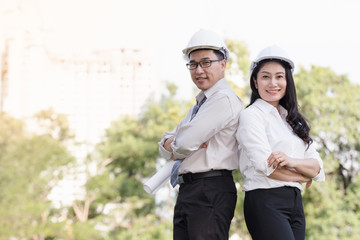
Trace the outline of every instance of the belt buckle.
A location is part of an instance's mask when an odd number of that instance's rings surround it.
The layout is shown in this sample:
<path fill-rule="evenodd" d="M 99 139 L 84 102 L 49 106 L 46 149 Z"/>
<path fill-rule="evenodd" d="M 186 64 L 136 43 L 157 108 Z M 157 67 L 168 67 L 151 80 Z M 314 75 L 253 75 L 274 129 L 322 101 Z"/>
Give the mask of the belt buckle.
<path fill-rule="evenodd" d="M 178 176 L 178 184 L 180 184 L 184 183 L 184 181 L 183 176 L 179 175 L 181 176 Z"/>

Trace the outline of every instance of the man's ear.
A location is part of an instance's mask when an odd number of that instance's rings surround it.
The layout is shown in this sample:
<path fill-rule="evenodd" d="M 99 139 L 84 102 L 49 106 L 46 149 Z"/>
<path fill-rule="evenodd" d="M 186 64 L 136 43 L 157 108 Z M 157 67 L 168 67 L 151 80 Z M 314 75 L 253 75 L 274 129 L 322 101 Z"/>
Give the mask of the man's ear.
<path fill-rule="evenodd" d="M 223 69 L 225 70 L 226 68 L 226 64 L 227 64 L 226 60 L 224 60 L 220 62 Z"/>

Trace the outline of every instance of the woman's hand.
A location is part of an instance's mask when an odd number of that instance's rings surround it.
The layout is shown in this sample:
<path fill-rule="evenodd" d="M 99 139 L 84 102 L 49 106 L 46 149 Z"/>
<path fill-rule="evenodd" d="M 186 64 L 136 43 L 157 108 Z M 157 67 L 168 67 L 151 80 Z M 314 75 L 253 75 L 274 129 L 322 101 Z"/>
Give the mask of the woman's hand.
<path fill-rule="evenodd" d="M 268 161 L 268 167 L 273 166 L 274 169 L 279 166 L 279 167 L 283 167 L 286 166 L 292 168 L 290 167 L 294 167 L 293 164 L 293 159 L 289 157 L 285 154 L 284 153 L 279 151 L 280 152 L 273 152 L 269 157 L 267 161 Z"/>
<path fill-rule="evenodd" d="M 312 179 L 301 174 L 302 179 L 298 182 L 302 183 L 306 183 L 306 189 L 310 187 L 312 183 Z"/>
<path fill-rule="evenodd" d="M 306 182 L 306 189 L 307 189 L 311 186 L 312 182 L 312 180 L 308 180 L 310 181 Z"/>
<path fill-rule="evenodd" d="M 282 152 L 278 151 L 280 152 L 275 152 L 271 153 L 267 161 L 268 161 L 268 167 L 273 167 L 274 169 L 279 168 L 286 167 L 290 169 L 292 168 L 303 175 L 311 179 L 317 176 L 321 170 L 318 161 L 314 158 L 299 159 L 293 158 L 288 156 Z M 309 183 L 310 187 L 311 183 Z"/>

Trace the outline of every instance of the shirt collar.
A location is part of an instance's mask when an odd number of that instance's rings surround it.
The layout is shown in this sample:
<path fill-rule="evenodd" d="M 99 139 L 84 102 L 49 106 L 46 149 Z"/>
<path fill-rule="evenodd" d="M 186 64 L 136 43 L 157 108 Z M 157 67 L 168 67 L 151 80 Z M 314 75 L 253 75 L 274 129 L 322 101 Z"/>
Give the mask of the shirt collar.
<path fill-rule="evenodd" d="M 285 119 L 287 117 L 288 113 L 288 112 L 283 106 L 279 105 L 278 109 L 274 107 L 274 106 L 260 98 L 257 98 L 253 104 L 255 106 L 265 113 L 265 114 L 269 114 L 271 111 L 275 111 L 280 114 L 281 117 Z M 279 108 L 279 112 L 278 110 Z"/>
<path fill-rule="evenodd" d="M 226 88 L 227 84 L 225 78 L 223 78 L 218 81 L 210 88 L 204 91 L 200 91 L 200 92 L 196 97 L 196 101 L 199 102 L 206 96 L 208 98 L 220 89 Z"/>
<path fill-rule="evenodd" d="M 196 96 L 196 102 L 199 103 L 201 102 L 204 97 L 206 97 L 206 96 L 203 91 L 199 91 L 201 92 Z"/>

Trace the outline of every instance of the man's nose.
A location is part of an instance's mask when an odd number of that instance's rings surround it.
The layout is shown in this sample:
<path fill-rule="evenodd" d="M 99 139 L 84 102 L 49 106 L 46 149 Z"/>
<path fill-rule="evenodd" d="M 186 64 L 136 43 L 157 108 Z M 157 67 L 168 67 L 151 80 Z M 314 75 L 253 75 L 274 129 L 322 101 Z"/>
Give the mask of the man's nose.
<path fill-rule="evenodd" d="M 197 67 L 195 70 L 196 73 L 200 73 L 204 72 L 202 67 L 201 67 L 199 63 Z"/>

